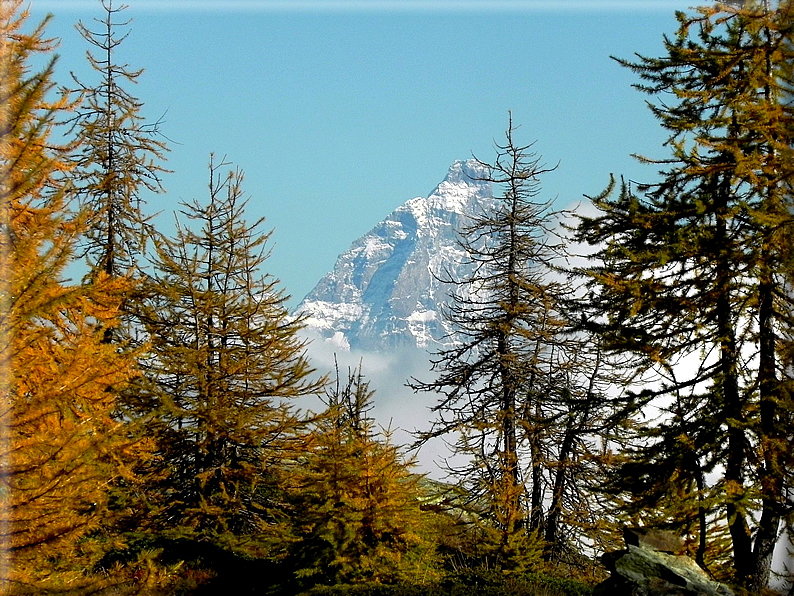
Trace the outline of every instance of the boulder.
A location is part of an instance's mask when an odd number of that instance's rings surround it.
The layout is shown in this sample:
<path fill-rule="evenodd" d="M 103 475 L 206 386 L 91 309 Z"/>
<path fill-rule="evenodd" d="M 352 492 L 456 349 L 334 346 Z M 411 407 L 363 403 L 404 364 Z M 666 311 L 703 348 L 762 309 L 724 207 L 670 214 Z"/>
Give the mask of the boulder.
<path fill-rule="evenodd" d="M 668 532 L 638 528 L 628 528 L 623 531 L 627 549 L 604 554 L 602 561 L 612 576 L 594 588 L 594 596 L 735 596 L 727 586 L 711 580 L 705 572 L 691 559 L 683 554 L 684 550 L 683 540 Z"/>
<path fill-rule="evenodd" d="M 686 546 L 683 539 L 671 532 L 652 528 L 634 527 L 625 527 L 623 530 L 623 537 L 627 546 L 635 546 L 645 548 L 643 549 L 678 555 L 682 555 L 686 553 Z"/>

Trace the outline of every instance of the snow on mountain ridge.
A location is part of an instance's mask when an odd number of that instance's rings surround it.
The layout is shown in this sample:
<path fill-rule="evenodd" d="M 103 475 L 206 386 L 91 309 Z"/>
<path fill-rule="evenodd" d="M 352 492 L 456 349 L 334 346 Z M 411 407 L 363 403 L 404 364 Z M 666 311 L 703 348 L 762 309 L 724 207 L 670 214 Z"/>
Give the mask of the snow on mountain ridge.
<path fill-rule="evenodd" d="M 435 348 L 447 343 L 449 331 L 439 312 L 450 291 L 433 274 L 439 274 L 445 268 L 455 271 L 463 265 L 463 254 L 458 246 L 456 233 L 468 215 L 481 211 L 493 197 L 491 185 L 483 179 L 488 171 L 475 160 L 453 162 L 443 181 L 427 196 L 410 199 L 396 209 L 339 257 L 333 271 L 326 275 L 298 306 L 296 312 L 305 316 L 305 325 L 336 346 L 381 351 L 400 346 L 413 345 L 422 348 Z"/>

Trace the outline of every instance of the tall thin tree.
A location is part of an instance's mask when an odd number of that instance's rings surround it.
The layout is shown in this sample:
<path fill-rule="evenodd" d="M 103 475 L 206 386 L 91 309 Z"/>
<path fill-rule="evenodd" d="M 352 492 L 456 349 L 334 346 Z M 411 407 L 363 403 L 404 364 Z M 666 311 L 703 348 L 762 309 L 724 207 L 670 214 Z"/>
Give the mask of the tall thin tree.
<path fill-rule="evenodd" d="M 440 392 L 443 397 L 433 409 L 438 417 L 421 439 L 459 432 L 456 451 L 468 457 L 471 463 L 453 472 L 472 482 L 473 500 L 490 503 L 487 515 L 499 531 L 497 554 L 508 567 L 516 555 L 516 541 L 525 542 L 531 532 L 540 532 L 543 514 L 544 434 L 548 432 L 545 396 L 552 384 L 548 369 L 553 369 L 555 343 L 565 325 L 559 307 L 564 285 L 550 276 L 552 261 L 560 255 L 560 247 L 549 239 L 554 220 L 549 203 L 535 202 L 540 192 L 540 177 L 548 171 L 529 147 L 514 143 L 514 129 L 511 117 L 504 145 L 497 145 L 498 154 L 494 164 L 481 163 L 484 179 L 503 190 L 490 210 L 473 216 L 460 234 L 460 243 L 474 271 L 467 279 L 443 279 L 457 288 L 445 316 L 452 322 L 461 341 L 439 353 L 433 363 L 438 378 L 427 382 L 413 381 L 414 390 Z M 523 463 L 525 453 L 529 458 L 528 470 Z"/>
<path fill-rule="evenodd" d="M 291 456 L 287 449 L 297 435 L 298 421 L 289 402 L 294 398 L 318 392 L 325 381 L 314 377 L 298 334 L 302 321 L 289 319 L 277 280 L 260 270 L 269 254 L 265 246 L 271 234 L 261 232 L 262 219 L 248 225 L 245 219 L 246 200 L 242 190 L 243 175 L 239 170 L 223 172 L 228 163 L 209 161 L 209 201 L 185 203 L 183 213 L 192 225 L 177 224 L 175 238 L 159 241 L 147 302 L 139 314 L 151 339 L 151 351 L 143 365 L 151 384 L 152 399 L 160 405 L 152 432 L 157 438 L 166 476 L 156 495 L 165 508 L 164 517 L 200 535 L 259 536 L 265 539 L 271 521 L 269 487 L 279 465 Z"/>
<path fill-rule="evenodd" d="M 120 14 L 129 7 L 123 4 L 114 6 L 113 0 L 100 0 L 105 17 L 95 20 L 95 27 L 78 22 L 77 29 L 91 47 L 86 53 L 89 66 L 101 79 L 95 83 L 86 82 L 72 75 L 84 100 L 73 122 L 82 145 L 76 156 L 73 178 L 81 198 L 82 205 L 91 214 L 89 230 L 85 239 L 85 248 L 91 267 L 112 276 L 126 275 L 145 252 L 147 239 L 153 236 L 153 228 L 142 208 L 145 191 L 162 192 L 161 176 L 165 171 L 161 164 L 168 149 L 160 132 L 160 121 L 147 124 L 142 113 L 143 103 L 130 92 L 129 87 L 136 84 L 144 70 L 134 70 L 118 60 L 118 50 L 130 33 L 120 33 L 120 29 L 128 26 L 132 20 L 118 20 Z"/>

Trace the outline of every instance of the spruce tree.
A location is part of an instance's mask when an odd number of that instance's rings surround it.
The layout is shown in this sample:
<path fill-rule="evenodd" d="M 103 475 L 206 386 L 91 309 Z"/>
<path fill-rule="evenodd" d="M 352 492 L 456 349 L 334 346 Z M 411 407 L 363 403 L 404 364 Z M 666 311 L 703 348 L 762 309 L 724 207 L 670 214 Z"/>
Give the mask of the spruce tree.
<path fill-rule="evenodd" d="M 288 318 L 284 303 L 286 298 L 275 279 L 260 270 L 268 255 L 265 245 L 271 234 L 261 232 L 262 219 L 248 225 L 244 217 L 246 202 L 241 186 L 244 175 L 239 170 L 223 172 L 228 163 L 209 163 L 209 201 L 184 203 L 182 213 L 190 223 L 186 225 L 177 220 L 175 237 L 158 243 L 153 275 L 146 293 L 150 298 L 139 314 L 152 344 L 143 366 L 152 385 L 150 398 L 158 407 L 152 433 L 156 436 L 164 480 L 159 485 L 157 499 L 163 509 L 160 519 L 199 536 L 233 540 L 241 536 L 258 536 L 265 540 L 274 518 L 272 496 L 279 467 L 293 456 L 289 450 L 297 435 L 298 421 L 289 403 L 293 398 L 316 393 L 324 381 L 315 379 L 304 353 L 304 343 L 296 336 L 302 322 Z"/>
<path fill-rule="evenodd" d="M 593 326 L 599 328 L 611 349 L 636 354 L 640 369 L 657 371 L 661 382 L 637 395 L 632 404 L 638 411 L 666 396 L 660 420 L 638 447 L 633 477 L 661 497 L 665 491 L 651 480 L 660 465 L 691 477 L 692 489 L 687 499 L 699 511 L 701 539 L 706 530 L 703 517 L 721 507 L 732 538 L 735 579 L 757 593 L 767 584 L 781 517 L 788 511 L 787 491 L 790 486 L 790 450 L 786 447 L 791 419 L 790 374 L 779 354 L 789 330 L 792 310 L 789 287 L 791 217 L 792 115 L 790 103 L 792 51 L 792 5 L 782 1 L 774 10 L 764 3 L 747 2 L 740 8 L 724 5 L 702 8 L 692 15 L 678 13 L 679 28 L 675 38 L 664 37 L 667 55 L 657 59 L 640 56 L 636 62 L 620 61 L 644 79 L 638 87 L 656 98 L 650 108 L 669 133 L 670 159 L 649 162 L 663 164 L 660 184 L 633 186 L 624 182 L 616 196 L 611 189 L 592 200 L 603 215 L 582 219 L 578 238 L 600 246 L 596 265 L 586 271 L 593 281 L 596 310 Z M 716 486 L 705 487 L 701 475 L 720 469 L 722 478 Z"/>
<path fill-rule="evenodd" d="M 31 63 L 39 56 L 51 56 L 54 43 L 43 36 L 46 20 L 29 34 L 22 31 L 28 14 L 17 0 L 0 5 L 0 105 L 2 109 L 0 136 L 0 270 L 2 284 L 0 316 L 0 590 L 41 594 L 50 589 L 88 591 L 86 572 L 93 564 L 95 551 L 86 537 L 100 529 L 108 517 L 108 484 L 127 473 L 127 466 L 136 454 L 123 424 L 112 417 L 118 392 L 134 374 L 134 359 L 103 343 L 103 330 L 116 324 L 120 300 L 128 283 L 100 275 L 88 285 L 70 285 L 62 280 L 81 233 L 85 231 L 84 218 L 68 210 L 69 185 L 63 181 L 73 144 L 59 145 L 54 139 L 55 124 L 69 115 L 73 107 L 66 98 L 52 99 L 54 57 L 39 72 L 31 73 Z"/>

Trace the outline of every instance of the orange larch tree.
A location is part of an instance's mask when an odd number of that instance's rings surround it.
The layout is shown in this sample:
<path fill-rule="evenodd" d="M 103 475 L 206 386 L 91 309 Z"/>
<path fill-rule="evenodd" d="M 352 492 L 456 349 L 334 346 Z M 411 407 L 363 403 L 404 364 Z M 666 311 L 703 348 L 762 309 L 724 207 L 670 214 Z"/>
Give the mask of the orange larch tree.
<path fill-rule="evenodd" d="M 16 593 L 39 593 L 83 580 L 83 570 L 90 565 L 91 549 L 84 538 L 100 527 L 105 517 L 108 484 L 123 473 L 131 448 L 122 424 L 112 418 L 116 392 L 134 373 L 132 357 L 117 353 L 117 346 L 102 343 L 103 329 L 113 325 L 127 281 L 98 279 L 90 285 L 69 285 L 63 278 L 77 239 L 84 229 L 84 218 L 69 209 L 70 186 L 64 182 L 71 145 L 59 145 L 53 141 L 55 123 L 72 108 L 64 97 L 52 101 L 54 56 L 40 72 L 31 72 L 30 62 L 38 55 L 51 55 L 54 42 L 43 37 L 46 20 L 30 33 L 22 32 L 27 16 L 19 0 L 0 4 L 0 107 L 0 301 L 0 590 Z"/>

